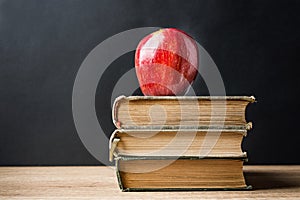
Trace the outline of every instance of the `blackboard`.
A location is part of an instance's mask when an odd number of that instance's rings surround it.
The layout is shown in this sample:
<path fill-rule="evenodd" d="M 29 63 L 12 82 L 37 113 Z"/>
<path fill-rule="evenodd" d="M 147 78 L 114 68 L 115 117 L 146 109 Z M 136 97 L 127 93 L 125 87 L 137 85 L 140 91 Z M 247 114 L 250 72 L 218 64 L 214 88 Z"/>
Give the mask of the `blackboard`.
<path fill-rule="evenodd" d="M 248 152 L 249 160 L 248 164 L 300 164 L 299 153 L 300 152 L 298 123 L 299 117 L 299 79 L 297 71 L 299 63 L 299 1 L 255 1 L 214 0 L 206 1 L 162 1 L 154 0 L 150 1 L 68 0 L 0 0 L 0 165 L 97 165 L 102 164 L 89 154 L 77 135 L 72 114 L 72 91 L 76 75 L 81 64 L 92 49 L 107 38 L 120 32 L 139 27 L 174 27 L 184 30 L 195 38 L 209 53 L 218 67 L 224 81 L 227 95 L 255 95 L 258 102 L 250 106 L 247 112 L 247 119 L 253 121 L 254 127 L 243 143 L 243 149 Z M 110 97 L 112 88 L 120 76 L 134 67 L 134 52 L 128 52 L 114 61 L 105 72 L 105 76 L 99 82 L 95 99 L 98 119 L 106 135 L 110 135 L 114 128 L 111 119 Z M 207 87 L 199 75 L 193 85 L 197 95 L 208 95 Z M 134 94 L 142 94 L 137 89 Z"/>

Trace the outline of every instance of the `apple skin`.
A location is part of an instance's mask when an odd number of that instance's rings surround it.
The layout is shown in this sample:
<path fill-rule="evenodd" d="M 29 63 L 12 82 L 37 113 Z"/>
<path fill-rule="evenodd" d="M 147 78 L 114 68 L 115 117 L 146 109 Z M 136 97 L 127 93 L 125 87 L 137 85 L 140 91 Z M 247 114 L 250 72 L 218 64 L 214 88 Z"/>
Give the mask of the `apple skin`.
<path fill-rule="evenodd" d="M 135 67 L 137 76 L 141 90 L 145 96 L 165 96 L 184 95 L 189 87 L 195 79 L 198 72 L 198 65 L 199 61 L 198 54 L 198 48 L 195 40 L 183 31 L 173 28 L 164 28 L 148 35 L 141 40 L 137 47 L 135 55 Z"/>

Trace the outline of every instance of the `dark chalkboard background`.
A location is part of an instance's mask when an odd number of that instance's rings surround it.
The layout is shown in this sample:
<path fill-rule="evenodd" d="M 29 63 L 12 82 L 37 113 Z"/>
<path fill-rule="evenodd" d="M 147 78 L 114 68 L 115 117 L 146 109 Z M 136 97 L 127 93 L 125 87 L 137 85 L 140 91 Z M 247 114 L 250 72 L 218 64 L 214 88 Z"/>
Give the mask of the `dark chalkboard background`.
<path fill-rule="evenodd" d="M 299 1 L 235 1 L 227 0 L 211 1 L 146 1 L 50 0 L 0 0 L 0 165 L 92 165 L 100 163 L 88 153 L 76 133 L 72 115 L 72 90 L 76 74 L 83 60 L 94 47 L 107 38 L 122 31 L 134 28 L 150 26 L 161 27 L 176 27 L 189 33 L 209 52 L 221 72 L 228 95 L 254 94 L 259 102 L 250 106 L 247 113 L 247 119 L 254 122 L 254 128 L 243 143 L 244 150 L 248 151 L 249 164 L 300 164 L 299 125 L 299 75 L 296 71 L 299 66 L 300 35 L 299 26 Z M 111 64 L 99 84 L 96 97 L 96 105 L 99 121 L 106 135 L 110 135 L 114 127 L 111 121 L 109 96 L 116 80 L 133 66 L 134 51 L 124 55 Z M 194 84 L 197 95 L 208 95 L 207 88 L 199 76 Z"/>

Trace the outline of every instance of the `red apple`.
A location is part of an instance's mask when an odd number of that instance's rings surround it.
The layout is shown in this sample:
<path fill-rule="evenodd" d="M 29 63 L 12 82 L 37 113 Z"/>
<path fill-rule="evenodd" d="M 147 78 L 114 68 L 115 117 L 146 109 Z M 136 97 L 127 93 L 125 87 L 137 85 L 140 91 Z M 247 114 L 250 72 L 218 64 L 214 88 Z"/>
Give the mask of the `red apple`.
<path fill-rule="evenodd" d="M 146 36 L 146 37 L 141 40 L 137 47 L 135 55 L 135 67 L 140 87 L 144 95 L 150 96 L 184 95 L 187 90 L 196 77 L 198 70 L 198 48 L 194 39 L 183 31 L 173 28 L 165 28 Z"/>

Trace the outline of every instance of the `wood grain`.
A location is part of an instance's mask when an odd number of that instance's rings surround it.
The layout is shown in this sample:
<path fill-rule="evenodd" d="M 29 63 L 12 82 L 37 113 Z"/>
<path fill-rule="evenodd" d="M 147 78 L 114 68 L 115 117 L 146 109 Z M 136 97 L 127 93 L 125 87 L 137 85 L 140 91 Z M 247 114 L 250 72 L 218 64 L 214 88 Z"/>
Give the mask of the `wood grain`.
<path fill-rule="evenodd" d="M 300 199 L 300 166 L 245 166 L 244 170 L 247 182 L 255 188 L 250 191 L 207 191 L 185 192 L 121 192 L 118 187 L 114 167 L 0 167 L 0 199 L 201 199 L 270 199 Z"/>

